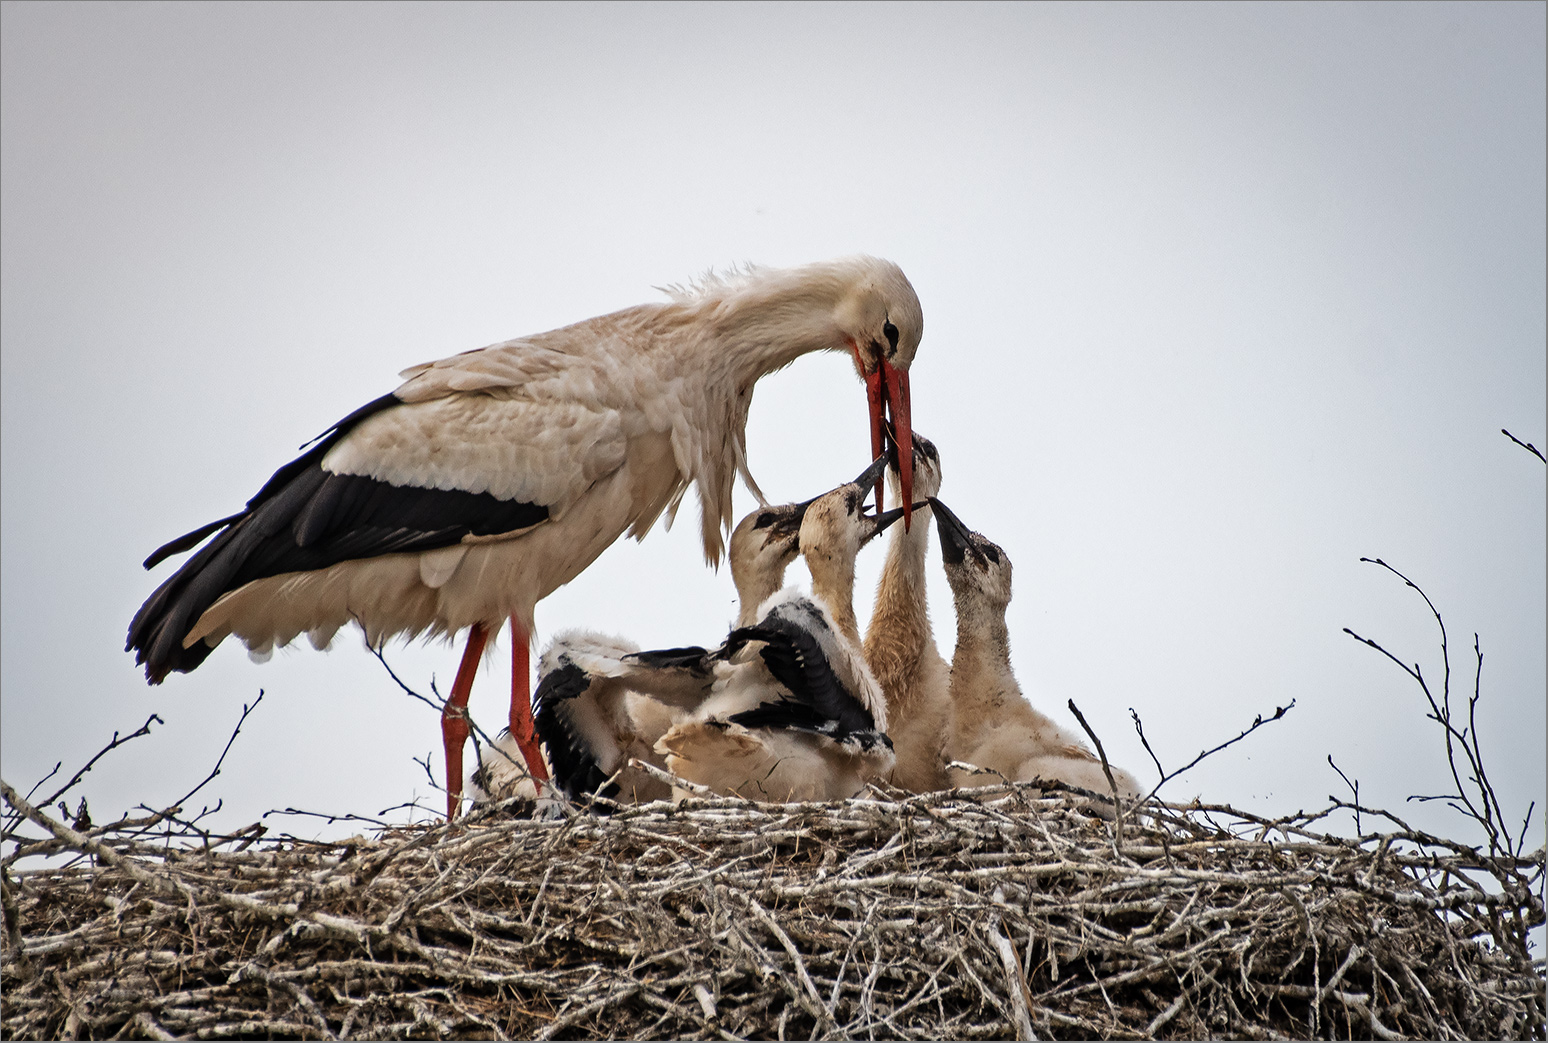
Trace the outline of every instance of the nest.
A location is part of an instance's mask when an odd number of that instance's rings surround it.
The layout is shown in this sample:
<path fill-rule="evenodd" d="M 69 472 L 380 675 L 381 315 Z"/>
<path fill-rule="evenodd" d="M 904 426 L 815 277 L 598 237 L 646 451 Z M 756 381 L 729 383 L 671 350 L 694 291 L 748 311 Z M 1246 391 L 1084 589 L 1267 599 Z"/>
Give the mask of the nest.
<path fill-rule="evenodd" d="M 737 799 L 700 798 L 592 813 L 570 809 L 556 822 L 510 816 L 509 802 L 448 826 L 402 828 L 338 843 L 255 841 L 255 832 L 197 838 L 161 817 L 80 830 L 48 816 L 5 787 L 5 800 L 48 836 L 19 844 L 5 860 L 3 1022 L 6 1038 L 1062 1038 L 1545 1038 L 1543 965 L 1528 954 L 1527 932 L 1543 922 L 1544 857 L 1486 853 L 1403 828 L 1347 840 L 1317 830 L 1319 814 L 1269 821 L 1226 808 L 1149 803 L 1142 821 L 1116 822 L 1095 795 L 1006 785 L 909 797 L 879 793 L 835 804 L 760 805 Z"/>

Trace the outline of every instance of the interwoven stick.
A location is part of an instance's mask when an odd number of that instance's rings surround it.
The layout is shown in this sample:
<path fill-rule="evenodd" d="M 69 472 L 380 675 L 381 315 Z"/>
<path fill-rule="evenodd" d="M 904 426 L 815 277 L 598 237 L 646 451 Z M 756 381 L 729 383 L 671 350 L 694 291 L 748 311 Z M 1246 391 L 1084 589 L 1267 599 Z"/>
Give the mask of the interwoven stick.
<path fill-rule="evenodd" d="M 477 814 L 457 825 L 397 829 L 332 845 L 261 840 L 230 851 L 160 822 L 161 835 L 73 830 L 4 788 L 5 800 L 43 835 L 12 837 L 20 856 L 6 867 L 3 1031 L 13 1039 L 58 1036 L 364 1038 L 419 1036 L 764 1038 L 893 1036 L 903 1038 L 1389 1035 L 1415 1038 L 1544 1037 L 1543 968 L 1525 949 L 1526 932 L 1543 921 L 1543 853 L 1498 862 L 1473 848 L 1401 829 L 1348 840 L 1316 831 L 1322 813 L 1268 821 L 1226 809 L 1151 804 L 1128 822 L 1120 858 L 1111 824 L 1091 815 L 1089 797 L 1008 784 L 912 797 L 882 795 L 826 805 L 764 805 L 710 796 L 540 821 Z"/>

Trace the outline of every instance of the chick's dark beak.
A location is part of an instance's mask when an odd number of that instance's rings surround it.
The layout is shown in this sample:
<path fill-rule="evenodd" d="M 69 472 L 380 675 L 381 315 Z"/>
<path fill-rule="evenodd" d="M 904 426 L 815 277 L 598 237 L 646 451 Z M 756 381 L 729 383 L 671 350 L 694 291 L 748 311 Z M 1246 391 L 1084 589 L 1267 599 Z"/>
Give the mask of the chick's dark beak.
<path fill-rule="evenodd" d="M 862 543 L 867 542 L 884 531 L 901 518 L 905 517 L 905 508 L 901 507 L 878 513 L 873 516 L 874 528 L 866 534 Z M 927 506 L 926 502 L 922 501 L 908 505 L 911 510 L 918 510 Z"/>
<path fill-rule="evenodd" d="M 937 520 L 943 560 L 948 564 L 955 565 L 961 564 L 967 551 L 971 546 L 969 531 L 959 518 L 937 499 L 931 497 L 928 501 Z"/>
<path fill-rule="evenodd" d="M 882 453 L 876 457 L 868 467 L 851 483 L 866 489 L 875 483 L 877 490 L 877 505 L 879 510 L 881 503 L 881 484 L 888 462 L 888 454 Z"/>

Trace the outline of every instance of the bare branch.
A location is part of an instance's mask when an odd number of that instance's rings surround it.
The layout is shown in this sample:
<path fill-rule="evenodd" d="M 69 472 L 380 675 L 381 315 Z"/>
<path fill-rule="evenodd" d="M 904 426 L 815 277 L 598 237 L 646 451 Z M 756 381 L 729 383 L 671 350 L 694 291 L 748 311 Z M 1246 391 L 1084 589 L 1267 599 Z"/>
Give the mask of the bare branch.
<path fill-rule="evenodd" d="M 1350 789 L 1353 795 L 1356 834 L 1363 833 L 1360 822 L 1359 789 L 1358 780 L 1353 781 L 1338 767 L 1329 753 L 1327 759 L 1328 763 L 1339 775 Z"/>
<path fill-rule="evenodd" d="M 137 730 L 121 738 L 116 729 L 109 743 L 95 754 L 66 784 L 47 797 L 37 802 L 37 806 L 46 807 L 52 805 L 83 779 L 103 756 L 136 738 L 150 734 L 151 723 L 165 724 L 164 720 L 153 712 Z M 12 831 L 24 818 L 18 813 L 13 813 L 0 836 L 0 841 L 10 838 Z M 30 801 L 37 788 L 59 771 L 61 761 L 29 791 L 26 798 Z"/>
<path fill-rule="evenodd" d="M 1293 698 L 1288 705 L 1277 707 L 1273 715 L 1266 718 L 1257 714 L 1253 723 L 1236 736 L 1214 747 L 1203 751 L 1187 764 L 1171 773 L 1163 773 L 1161 779 L 1139 803 L 1149 801 L 1168 781 L 1185 773 L 1206 758 L 1227 748 L 1242 740 L 1264 725 L 1280 720 L 1297 704 Z M 1159 770 L 1160 762 L 1144 737 L 1141 721 L 1137 712 L 1130 708 L 1130 712 L 1145 748 L 1156 762 Z"/>
<path fill-rule="evenodd" d="M 1380 559 L 1360 558 L 1362 562 L 1377 564 L 1400 578 L 1424 600 L 1439 628 L 1445 680 L 1439 700 L 1425 681 L 1417 663 L 1412 669 L 1374 640 L 1364 638 L 1345 627 L 1345 632 L 1378 651 L 1401 666 L 1420 686 L 1430 710 L 1428 717 L 1441 725 L 1444 736 L 1447 766 L 1455 786 L 1455 793 L 1436 796 L 1414 796 L 1409 799 L 1422 801 L 1441 800 L 1462 802 L 1451 805 L 1482 827 L 1493 853 L 1516 853 L 1511 847 L 1511 833 L 1485 770 L 1476 724 L 1476 713 L 1481 694 L 1482 650 L 1476 633 L 1474 647 L 1477 665 L 1473 693 L 1469 698 L 1467 727 L 1459 729 L 1454 721 L 1449 699 L 1450 666 L 1447 633 L 1443 618 L 1425 591 L 1400 571 Z M 1476 800 L 1470 796 L 1464 775 L 1477 795 Z"/>
<path fill-rule="evenodd" d="M 1507 430 L 1502 428 L 1501 432 L 1514 443 L 1530 452 L 1534 455 L 1542 462 L 1548 465 L 1548 460 L 1541 451 L 1536 448 L 1533 444 L 1525 442 L 1517 438 Z"/>
<path fill-rule="evenodd" d="M 1115 809 L 1115 846 L 1121 852 L 1123 845 L 1124 821 L 1123 799 L 1119 792 L 1101 741 L 1089 724 L 1073 700 L 1069 699 L 1067 703 L 1069 709 L 1096 747 L 1104 774 L 1111 790 Z"/>
<path fill-rule="evenodd" d="M 254 711 L 264 698 L 264 692 L 261 688 L 258 696 L 251 705 L 244 703 L 242 712 L 215 765 L 209 774 L 188 792 L 170 804 L 168 808 L 181 808 L 191 798 L 217 777 L 220 775 L 223 763 L 249 715 Z"/>

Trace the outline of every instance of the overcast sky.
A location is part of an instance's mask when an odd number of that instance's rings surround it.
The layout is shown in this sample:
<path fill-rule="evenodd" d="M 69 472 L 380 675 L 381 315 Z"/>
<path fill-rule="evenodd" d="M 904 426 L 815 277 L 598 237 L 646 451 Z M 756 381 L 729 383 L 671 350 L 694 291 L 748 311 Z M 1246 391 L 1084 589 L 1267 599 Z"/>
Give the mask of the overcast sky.
<path fill-rule="evenodd" d="M 1495 785 L 1516 821 L 1545 790 L 1545 468 L 1499 430 L 1545 445 L 1545 9 L 1544 4 L 563 6 L 6 3 L 3 8 L 3 326 L 2 772 L 23 790 L 61 759 L 70 768 L 154 711 L 167 723 L 102 763 L 85 786 L 96 819 L 180 796 L 210 769 L 244 703 L 267 691 L 211 789 L 233 829 L 278 806 L 367 814 L 415 797 L 441 807 L 413 756 L 441 758 L 437 714 L 400 693 L 355 636 L 256 665 L 230 640 L 197 671 L 150 689 L 122 647 L 129 617 L 176 563 L 145 574 L 139 562 L 165 540 L 239 508 L 305 439 L 396 384 L 400 368 L 650 300 L 663 285 L 743 261 L 785 266 L 861 252 L 896 260 L 915 284 L 927 318 L 913 377 L 915 426 L 942 450 L 945 501 L 1014 559 L 1013 661 L 1027 695 L 1062 723 L 1074 697 L 1119 764 L 1155 779 L 1127 715 L 1132 706 L 1169 769 L 1294 699 L 1291 714 L 1162 791 L 1286 813 L 1344 791 L 1326 757 L 1360 780 L 1362 800 L 1462 836 L 1453 813 L 1404 799 L 1448 788 L 1441 737 L 1402 671 L 1341 631 L 1348 626 L 1440 677 L 1438 630 L 1419 596 L 1360 556 L 1382 557 L 1423 586 L 1448 623 L 1456 695 L 1472 691 L 1474 632 L 1486 653 L 1478 726 Z M 718 642 L 734 612 L 730 576 L 703 567 L 693 506 L 676 529 L 617 544 L 579 579 L 538 606 L 538 640 L 581 624 L 653 646 Z M 804 499 L 854 475 L 868 456 L 863 389 L 843 355 L 812 356 L 758 384 L 748 435 L 753 472 L 773 499 Z M 448 689 L 457 649 L 393 644 L 388 659 L 415 687 Z M 510 679 L 503 652 L 474 688 L 473 714 L 491 728 L 503 721 Z M 933 575 L 932 617 L 944 653 L 955 643 L 949 589 Z M 883 550 L 864 556 L 857 608 L 865 620 Z"/>

